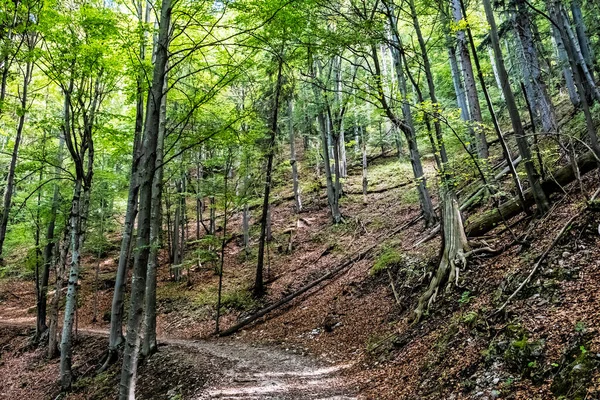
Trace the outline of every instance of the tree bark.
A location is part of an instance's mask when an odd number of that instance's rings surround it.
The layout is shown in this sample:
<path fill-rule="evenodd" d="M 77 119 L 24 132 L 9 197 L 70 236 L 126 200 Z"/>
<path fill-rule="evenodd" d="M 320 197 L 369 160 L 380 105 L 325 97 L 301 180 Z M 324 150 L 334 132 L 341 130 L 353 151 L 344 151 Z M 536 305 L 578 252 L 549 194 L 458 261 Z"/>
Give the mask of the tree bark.
<path fill-rule="evenodd" d="M 3 249 L 11 207 L 14 190 L 15 173 L 18 157 L 19 148 L 21 141 L 26 116 L 28 96 L 28 88 L 32 78 L 33 62 L 27 62 L 25 68 L 22 90 L 18 123 L 15 138 L 13 149 L 6 182 L 6 186 L 4 196 L 2 214 L 0 222 L 0 262 L 4 256 Z"/>
<path fill-rule="evenodd" d="M 156 155 L 156 171 L 153 178 L 152 187 L 152 191 L 150 239 L 150 248 L 146 281 L 144 325 L 144 331 L 142 347 L 142 354 L 146 357 L 157 351 L 156 327 L 156 302 L 157 270 L 159 266 L 159 261 L 158 257 L 161 246 L 162 218 L 162 195 L 164 168 L 162 164 L 164 156 L 164 141 L 166 129 L 166 101 L 167 79 L 165 79 L 164 92 L 160 105 L 159 124 Z"/>
<path fill-rule="evenodd" d="M 293 100 L 289 98 L 288 103 L 288 123 L 290 146 L 290 162 L 292 169 L 292 174 L 294 197 L 295 201 L 296 211 L 298 214 L 302 209 L 302 204 L 299 190 L 298 173 L 296 156 L 295 145 L 295 139 L 293 121 Z"/>
<path fill-rule="evenodd" d="M 559 30 L 556 25 L 550 23 L 556 47 L 559 63 L 562 69 L 565 84 L 571 102 L 576 108 L 580 106 L 580 98 L 574 83 L 573 71 L 571 70 L 569 60 L 562 37 Z"/>
<path fill-rule="evenodd" d="M 122 233 L 122 238 L 111 308 L 111 315 L 107 364 L 115 362 L 117 358 L 117 348 L 124 340 L 122 328 L 124 316 L 124 302 L 128 269 L 134 234 L 134 229 L 137 212 L 139 189 L 139 183 L 138 168 L 141 156 L 141 137 L 143 129 L 144 115 L 143 83 L 144 76 L 138 76 L 136 83 L 137 87 L 136 100 L 136 112 L 130 177 L 126 213 Z M 142 61 L 146 57 L 145 38 L 146 32 L 141 21 L 148 23 L 150 7 L 146 2 L 145 16 L 142 18 L 142 1 L 137 1 L 137 7 L 138 19 L 142 32 L 139 56 Z"/>
<path fill-rule="evenodd" d="M 47 294 L 50 271 L 52 265 L 54 250 L 56 246 L 55 231 L 56 220 L 60 201 L 60 196 L 59 185 L 55 183 L 53 189 L 53 196 L 49 219 L 47 228 L 46 237 L 47 242 L 43 252 L 44 262 L 44 267 L 42 275 L 40 295 L 39 297 L 37 315 L 37 325 L 39 333 L 47 328 L 46 324 L 47 302 Z M 59 142 L 57 165 L 55 169 L 55 178 L 59 177 L 63 160 L 64 138 L 60 135 Z"/>
<path fill-rule="evenodd" d="M 594 79 L 594 58 L 593 53 L 587 33 L 587 29 L 583 17 L 580 0 L 571 0 L 571 9 L 579 46 L 583 57 L 593 79 Z"/>
<path fill-rule="evenodd" d="M 529 145 L 526 138 L 525 133 L 513 93 L 505 66 L 503 56 L 500 47 L 498 34 L 495 19 L 491 5 L 490 0 L 483 0 L 484 7 L 487 19 L 490 26 L 490 37 L 496 60 L 498 70 L 502 85 L 502 88 L 515 135 L 520 154 L 523 160 L 529 181 L 535 198 L 538 211 L 542 214 L 546 212 L 549 208 L 549 202 L 539 182 L 539 176 L 534 166 Z"/>
<path fill-rule="evenodd" d="M 119 400 L 135 399 L 135 386 L 139 345 L 140 347 L 140 327 L 143 316 L 147 269 L 150 249 L 150 237 L 152 213 L 152 193 L 154 176 L 155 172 L 160 120 L 160 106 L 162 101 L 168 55 L 170 22 L 172 9 L 171 0 L 163 0 L 161 5 L 159 29 L 156 45 L 155 58 L 151 88 L 148 95 L 140 167 L 140 192 L 138 222 L 137 249 L 134 260 L 134 268 L 131 292 L 131 300 L 127 328 L 126 343 L 124 351 L 119 390 Z"/>
<path fill-rule="evenodd" d="M 473 69 L 469 52 L 467 40 L 464 30 L 460 29 L 456 30 L 458 53 L 460 57 L 462 69 L 468 101 L 470 119 L 475 136 L 477 152 L 480 159 L 485 160 L 489 157 L 489 152 L 483 125 L 483 120 L 477 91 Z M 462 12 L 460 0 L 451 0 L 451 5 L 453 13 L 454 23 L 459 24 L 465 17 Z"/>
<path fill-rule="evenodd" d="M 554 107 L 548 93 L 546 85 L 541 76 L 541 70 L 537 52 L 533 38 L 533 33 L 531 29 L 531 20 L 525 0 L 516 0 L 516 29 L 523 53 L 523 67 L 524 82 L 529 102 L 534 108 L 536 117 L 540 120 L 543 133 L 558 133 L 558 128 Z"/>
<path fill-rule="evenodd" d="M 388 5 L 387 15 L 392 32 L 392 55 L 394 62 L 402 104 L 403 124 L 393 112 L 385 98 L 382 88 L 379 91 L 379 99 L 386 114 L 398 129 L 404 133 L 407 143 L 409 151 L 409 155 L 413 172 L 415 185 L 418 193 L 422 212 L 427 226 L 434 225 L 437 219 L 427 186 L 427 181 L 425 176 L 417 143 L 411 111 L 407 96 L 407 86 L 402 64 L 401 51 L 404 51 L 400 37 L 397 28 L 397 21 L 394 9 Z M 373 62 L 374 60 L 375 73 L 380 76 L 379 62 L 376 53 L 372 52 Z M 376 85 L 379 86 L 380 78 L 376 79 Z"/>
<path fill-rule="evenodd" d="M 263 200 L 263 205 L 260 226 L 260 231 L 257 266 L 253 291 L 254 296 L 258 298 L 262 297 L 265 293 L 263 278 L 265 244 L 266 240 L 269 208 L 269 199 L 271 187 L 272 173 L 278 118 L 282 81 L 282 75 L 283 61 L 280 57 L 278 64 L 278 68 L 274 99 L 273 112 L 269 135 L 267 159 L 266 175 Z"/>

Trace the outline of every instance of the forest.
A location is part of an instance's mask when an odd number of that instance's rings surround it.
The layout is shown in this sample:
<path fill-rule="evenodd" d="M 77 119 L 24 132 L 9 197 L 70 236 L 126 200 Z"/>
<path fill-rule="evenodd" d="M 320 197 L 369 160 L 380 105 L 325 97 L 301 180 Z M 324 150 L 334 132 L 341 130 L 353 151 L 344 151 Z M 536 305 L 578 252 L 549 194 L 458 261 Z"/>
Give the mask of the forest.
<path fill-rule="evenodd" d="M 600 85 L 600 3 L 594 0 L 0 0 L 0 399 L 593 399 L 600 398 L 600 176 Z"/>

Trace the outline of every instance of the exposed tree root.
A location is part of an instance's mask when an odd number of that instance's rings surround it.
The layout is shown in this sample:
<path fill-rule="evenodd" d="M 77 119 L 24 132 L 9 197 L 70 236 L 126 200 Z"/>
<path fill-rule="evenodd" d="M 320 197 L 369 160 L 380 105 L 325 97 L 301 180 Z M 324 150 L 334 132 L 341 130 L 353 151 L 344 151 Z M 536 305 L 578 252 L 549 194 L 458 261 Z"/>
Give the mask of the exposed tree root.
<path fill-rule="evenodd" d="M 433 276 L 427 289 L 420 298 L 417 307 L 414 312 L 414 323 L 418 322 L 421 318 L 423 313 L 435 300 L 441 286 L 446 282 L 446 291 L 454 284 L 458 284 L 460 269 L 466 267 L 467 263 L 466 255 L 470 250 L 464 230 L 458 204 L 455 193 L 451 188 L 443 191 L 443 206 L 442 210 L 443 228 L 443 234 L 444 240 L 441 260 L 437 270 Z"/>

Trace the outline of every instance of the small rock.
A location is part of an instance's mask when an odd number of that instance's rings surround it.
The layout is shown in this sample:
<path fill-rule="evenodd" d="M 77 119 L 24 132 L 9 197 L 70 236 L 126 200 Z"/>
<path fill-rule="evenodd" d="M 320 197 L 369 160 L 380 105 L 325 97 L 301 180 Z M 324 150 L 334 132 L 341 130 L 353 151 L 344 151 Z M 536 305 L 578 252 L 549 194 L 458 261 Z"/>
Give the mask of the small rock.
<path fill-rule="evenodd" d="M 497 377 L 493 379 L 493 384 L 496 385 L 499 383 L 500 379 L 500 378 Z"/>
<path fill-rule="evenodd" d="M 500 392 L 496 390 L 492 390 L 491 395 L 492 399 L 496 399 L 497 398 L 500 396 Z"/>
<path fill-rule="evenodd" d="M 571 256 L 571 253 L 567 251 L 566 251 L 562 253 L 562 257 L 565 258 L 567 258 Z"/>

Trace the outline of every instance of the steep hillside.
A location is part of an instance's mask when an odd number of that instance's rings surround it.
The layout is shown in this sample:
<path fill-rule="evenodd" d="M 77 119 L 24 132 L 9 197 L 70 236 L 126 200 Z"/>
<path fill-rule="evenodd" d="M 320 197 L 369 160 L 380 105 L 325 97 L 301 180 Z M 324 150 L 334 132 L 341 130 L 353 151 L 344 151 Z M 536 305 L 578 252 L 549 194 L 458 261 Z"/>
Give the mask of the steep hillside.
<path fill-rule="evenodd" d="M 457 285 L 440 294 L 420 323 L 411 324 L 415 305 L 438 261 L 439 239 L 435 238 L 415 247 L 415 243 L 429 234 L 419 219 L 419 210 L 412 187 L 397 184 L 409 181 L 409 164 L 392 156 L 377 159 L 369 167 L 370 186 L 366 204 L 360 194 L 347 194 L 342 200 L 344 224 L 331 225 L 320 189 L 304 193 L 305 213 L 293 214 L 293 202 L 285 192 L 277 192 L 271 218 L 273 239 L 269 245 L 267 274 L 268 296 L 259 303 L 250 296 L 255 259 L 252 254 L 246 258 L 238 235 L 227 245 L 224 274 L 222 327 L 228 327 L 320 277 L 358 255 L 358 259 L 333 276 L 235 334 L 233 338 L 220 338 L 226 347 L 231 341 L 272 345 L 294 354 L 309 354 L 330 364 L 347 366 L 342 375 L 351 389 L 367 399 L 395 399 L 562 398 L 594 398 L 598 378 L 596 353 L 600 351 L 596 333 L 600 326 L 599 296 L 594 288 L 600 277 L 597 207 L 585 201 L 599 184 L 595 173 L 589 174 L 582 181 L 587 197 L 575 183 L 564 188 L 565 192 L 553 197 L 554 207 L 543 219 L 517 217 L 510 221 L 510 229 L 500 227 L 484 237 L 472 238 L 473 247 L 486 246 L 503 251 L 472 256 Z M 210 265 L 195 266 L 190 244 L 191 266 L 181 282 L 170 281 L 166 257 L 160 269 L 158 294 L 159 336 L 183 339 L 208 339 L 213 337 L 217 279 Z M 106 330 L 116 265 L 114 252 L 99 262 L 97 321 L 93 322 L 96 259 L 86 257 L 77 322 L 79 329 Z M 14 279 L 2 281 L 0 323 L 24 324 L 33 322 L 34 298 L 31 282 Z M 5 389 L 10 393 L 25 393 L 28 378 L 20 376 L 21 386 L 7 385 L 21 369 L 12 367 L 17 361 L 29 368 L 55 369 L 26 348 L 16 352 L 4 351 Z M 75 351 L 89 368 L 101 361 L 101 338 Z M 528 275 L 544 251 L 550 250 L 530 281 L 501 312 L 495 312 Z M 347 193 L 359 193 L 361 176 L 355 168 L 344 184 Z M 557 233 L 572 216 L 577 215 L 557 243 L 552 245 Z M 166 356 L 179 365 L 182 354 L 167 348 Z M 171 366 L 162 372 L 142 369 L 139 374 L 172 373 Z M 240 232 L 239 219 L 232 219 L 232 232 Z M 214 385 L 210 374 L 206 376 L 205 388 Z M 3 336 L 14 350 L 15 346 L 4 329 Z"/>

